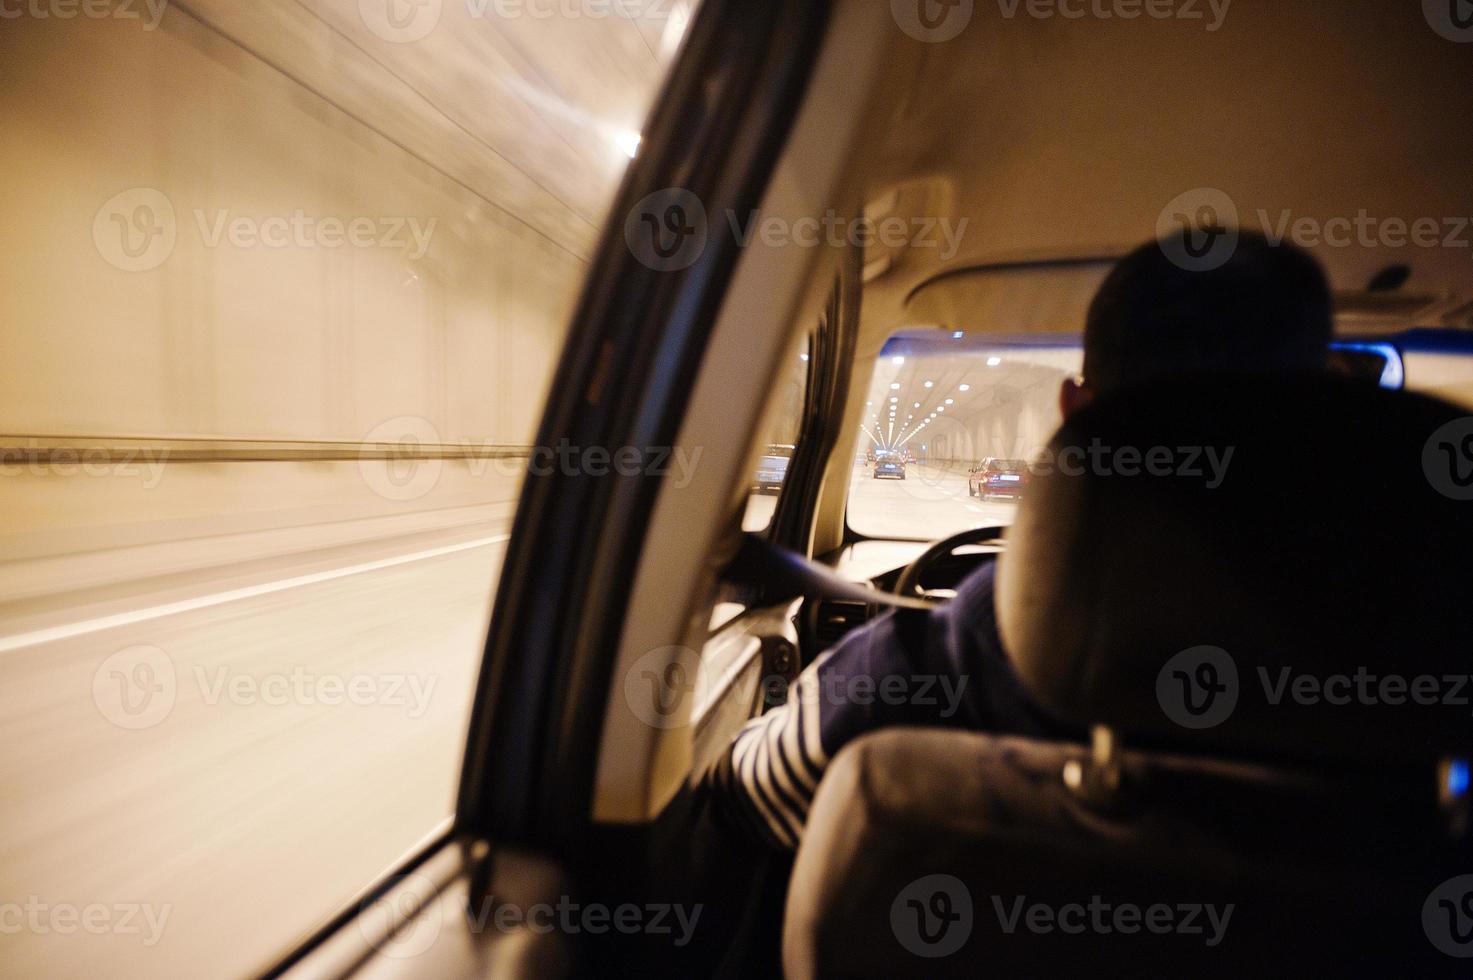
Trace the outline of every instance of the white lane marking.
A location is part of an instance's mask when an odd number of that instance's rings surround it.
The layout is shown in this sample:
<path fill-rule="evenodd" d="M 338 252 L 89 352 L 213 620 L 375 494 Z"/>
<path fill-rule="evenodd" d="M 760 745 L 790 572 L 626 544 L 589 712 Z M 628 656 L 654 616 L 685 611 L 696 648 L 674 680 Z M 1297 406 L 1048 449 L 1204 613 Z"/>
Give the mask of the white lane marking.
<path fill-rule="evenodd" d="M 475 539 L 427 550 L 226 591 L 44 629 L 0 637 L 0 653 L 79 636 L 251 598 L 484 547 L 509 540 L 510 534 Z"/>

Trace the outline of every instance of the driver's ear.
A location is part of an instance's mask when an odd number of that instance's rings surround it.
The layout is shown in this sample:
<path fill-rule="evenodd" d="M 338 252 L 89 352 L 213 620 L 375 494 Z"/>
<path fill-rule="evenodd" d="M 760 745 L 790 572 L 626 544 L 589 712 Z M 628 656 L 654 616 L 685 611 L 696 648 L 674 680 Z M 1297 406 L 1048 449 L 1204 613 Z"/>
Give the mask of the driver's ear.
<path fill-rule="evenodd" d="M 1061 386 L 1059 396 L 1059 405 L 1062 416 L 1066 419 L 1087 406 L 1094 400 L 1095 394 L 1094 390 L 1083 377 L 1075 376 L 1066 379 Z"/>

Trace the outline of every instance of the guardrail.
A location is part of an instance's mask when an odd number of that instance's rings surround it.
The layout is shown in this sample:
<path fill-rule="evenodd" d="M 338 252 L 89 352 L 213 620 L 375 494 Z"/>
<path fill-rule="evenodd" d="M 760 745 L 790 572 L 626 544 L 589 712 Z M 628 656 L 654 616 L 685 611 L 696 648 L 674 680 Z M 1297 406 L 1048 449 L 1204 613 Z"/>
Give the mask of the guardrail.
<path fill-rule="evenodd" d="M 169 463 L 210 462 L 290 462 L 381 460 L 447 460 L 531 458 L 533 446 L 449 444 L 423 445 L 407 443 L 127 438 L 26 436 L 0 435 L 0 464 L 52 465 L 86 463 L 129 463 L 141 458 Z"/>

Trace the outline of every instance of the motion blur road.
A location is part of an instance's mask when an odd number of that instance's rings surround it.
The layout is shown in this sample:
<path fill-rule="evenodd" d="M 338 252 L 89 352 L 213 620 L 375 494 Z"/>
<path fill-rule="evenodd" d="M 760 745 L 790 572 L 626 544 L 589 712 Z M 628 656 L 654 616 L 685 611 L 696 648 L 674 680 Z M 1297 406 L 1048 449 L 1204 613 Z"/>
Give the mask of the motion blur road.
<path fill-rule="evenodd" d="M 491 598 L 510 529 L 511 504 L 494 503 L 160 543 L 149 548 L 143 579 L 136 548 L 75 553 L 0 571 L 12 600 L 0 612 L 0 892 L 43 926 L 4 935 L 3 975 L 118 973 L 237 975 L 259 971 L 331 912 L 340 908 L 449 820 Z M 907 481 L 878 481 L 857 465 L 850 521 L 871 537 L 941 538 L 963 528 L 1011 520 L 1013 504 L 973 501 L 963 473 L 912 465 Z M 87 929 L 60 908 L 105 905 L 114 922 L 129 914 L 139 931 Z M 777 497 L 757 496 L 751 512 L 765 521 Z"/>
<path fill-rule="evenodd" d="M 1017 504 L 1010 501 L 983 501 L 969 496 L 966 468 L 912 464 L 907 469 L 907 480 L 875 480 L 869 466 L 855 466 L 848 518 L 851 528 L 873 538 L 939 540 L 964 530 L 991 525 L 1007 525 L 1013 521 Z"/>
<path fill-rule="evenodd" d="M 377 533 L 365 540 L 323 547 L 323 526 L 275 532 L 274 556 L 156 578 L 125 595 L 119 585 L 9 605 L 0 641 L 0 895 L 24 907 L 30 923 L 5 923 L 0 975 L 242 975 L 260 971 L 324 917 L 344 906 L 450 818 L 488 609 L 509 531 L 509 506 L 486 506 L 388 522 L 423 529 L 384 535 L 385 522 L 361 522 Z M 67 908 L 103 906 L 116 928 L 89 930 Z M 159 567 L 185 563 L 181 553 L 199 543 L 187 540 L 157 551 Z"/>

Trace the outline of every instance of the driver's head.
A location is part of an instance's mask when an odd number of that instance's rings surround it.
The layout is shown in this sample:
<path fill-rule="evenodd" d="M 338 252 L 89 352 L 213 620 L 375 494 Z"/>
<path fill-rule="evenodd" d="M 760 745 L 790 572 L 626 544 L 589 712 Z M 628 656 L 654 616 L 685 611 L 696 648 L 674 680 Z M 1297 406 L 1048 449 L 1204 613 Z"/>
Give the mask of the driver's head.
<path fill-rule="evenodd" d="M 1146 244 L 1123 259 L 1112 271 L 1091 303 L 1085 326 L 1083 378 L 1066 381 L 1060 400 L 1066 417 L 1099 394 L 1164 376 L 1205 372 L 1300 372 L 1326 369 L 1332 330 L 1332 299 L 1325 274 L 1316 260 L 1292 244 L 1273 245 L 1260 234 L 1243 231 L 1230 258 L 1218 268 L 1192 272 L 1173 261 L 1159 241 Z"/>

